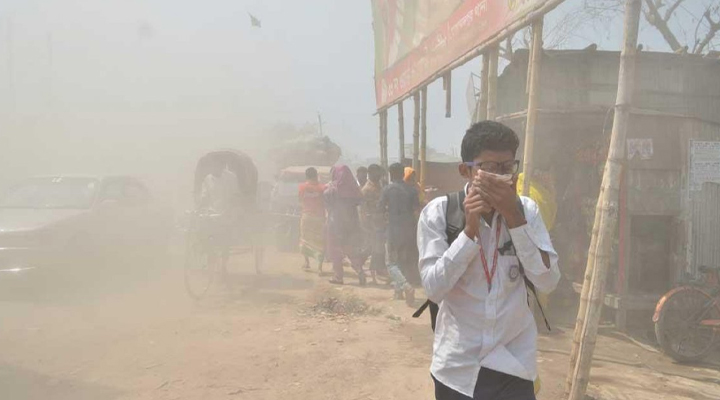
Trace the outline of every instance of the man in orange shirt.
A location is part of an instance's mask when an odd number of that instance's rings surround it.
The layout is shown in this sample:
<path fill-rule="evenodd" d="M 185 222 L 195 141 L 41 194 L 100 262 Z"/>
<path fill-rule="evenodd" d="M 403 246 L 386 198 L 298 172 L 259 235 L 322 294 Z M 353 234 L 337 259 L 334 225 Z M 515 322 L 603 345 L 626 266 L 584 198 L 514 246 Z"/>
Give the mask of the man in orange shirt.
<path fill-rule="evenodd" d="M 318 262 L 318 268 L 321 273 L 322 269 L 322 264 L 324 260 L 325 239 L 325 208 L 323 196 L 326 187 L 318 181 L 318 173 L 315 168 L 311 167 L 306 170 L 306 182 L 299 185 L 299 198 L 302 209 L 300 225 L 300 232 L 301 236 L 300 241 L 301 251 L 304 257 L 305 262 L 302 268 L 306 270 L 310 270 L 310 257 L 315 258 Z"/>

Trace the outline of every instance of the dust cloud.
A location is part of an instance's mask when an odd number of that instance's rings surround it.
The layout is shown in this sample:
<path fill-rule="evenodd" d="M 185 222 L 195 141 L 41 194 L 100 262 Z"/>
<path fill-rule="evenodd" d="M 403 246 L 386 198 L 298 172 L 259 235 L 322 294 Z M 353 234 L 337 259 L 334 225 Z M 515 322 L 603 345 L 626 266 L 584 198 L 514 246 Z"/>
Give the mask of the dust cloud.
<path fill-rule="evenodd" d="M 0 6 L 0 130 L 1 184 L 5 186 L 21 177 L 49 174 L 130 174 L 146 180 L 152 189 L 180 207 L 190 190 L 192 171 L 198 158 L 208 151 L 220 148 L 234 148 L 249 153 L 260 165 L 270 156 L 273 138 L 266 133 L 281 123 L 299 127 L 317 122 L 317 112 L 326 112 L 324 131 L 339 141 L 375 124 L 368 110 L 372 110 L 371 58 L 354 68 L 363 74 L 343 79 L 346 85 L 362 85 L 365 102 L 360 120 L 355 111 L 342 110 L 331 97 L 346 96 L 336 89 L 323 95 L 315 87 L 322 75 L 331 79 L 341 75 L 316 65 L 335 44 L 319 34 L 332 26 L 310 26 L 289 16 L 288 12 L 302 12 L 308 20 L 337 19 L 337 12 L 351 13 L 353 9 L 312 13 L 296 5 L 263 5 L 259 2 L 238 4 L 225 1 L 211 5 L 162 3 L 152 4 L 109 2 L 94 4 L 81 2 L 9 1 Z M 247 11 L 269 16 L 262 28 L 251 26 Z M 271 180 L 274 173 L 270 164 L 261 167 L 262 179 Z M 288 38 L 285 32 L 295 29 L 305 31 L 306 38 Z M 369 14 L 366 20 L 357 22 L 370 34 Z"/>
<path fill-rule="evenodd" d="M 329 262 L 305 266 L 298 251 L 297 180 L 286 184 L 291 211 L 274 209 L 265 201 L 283 166 L 321 164 L 326 181 L 330 165 L 338 159 L 355 167 L 377 162 L 378 142 L 373 73 L 372 12 L 369 1 L 261 1 L 3 0 L 0 4 L 0 398 L 69 400 L 88 399 L 279 399 L 408 399 L 427 398 L 434 392 L 428 373 L 434 341 L 427 318 L 411 319 L 415 304 L 393 301 L 391 286 L 380 280 L 360 289 L 350 268 L 344 287 L 329 285 Z M 678 284 L 685 266 L 687 229 L 676 216 L 688 214 L 697 229 L 694 245 L 709 265 L 720 259 L 717 243 L 719 210 L 706 219 L 704 206 L 717 203 L 719 193 L 708 184 L 681 213 L 684 158 L 666 138 L 686 129 L 687 139 L 718 140 L 717 95 L 716 40 L 712 42 L 713 57 L 691 56 L 692 67 L 663 68 L 661 61 L 673 66 L 682 52 L 670 53 L 660 35 L 643 41 L 648 94 L 638 98 L 647 112 L 638 118 L 632 165 L 638 167 L 628 196 L 639 215 L 620 215 L 624 235 L 635 241 L 622 249 L 628 269 L 612 265 L 608 286 L 636 288 L 641 309 L 602 317 L 603 330 L 624 315 L 636 338 L 603 333 L 596 350 L 603 363 L 593 367 L 592 393 L 614 398 L 661 399 L 651 388 L 665 387 L 669 398 L 720 398 L 717 350 L 696 368 L 673 363 L 657 349 L 652 313 L 659 296 Z M 538 363 L 544 386 L 540 400 L 562 398 L 577 310 L 578 282 L 582 282 L 612 122 L 621 36 L 617 14 L 604 33 L 595 28 L 562 38 L 544 53 L 541 109 L 559 111 L 542 115 L 537 131 L 535 189 L 544 196 L 555 226 L 550 235 L 559 254 L 563 280 L 549 302 L 554 333 L 540 336 Z M 257 170 L 260 204 L 232 235 L 243 245 L 224 254 L 215 241 L 226 229 L 211 213 L 194 212 L 202 183 L 216 165 L 207 162 L 199 175 L 195 170 L 204 155 L 220 149 L 236 149 L 248 155 Z M 445 118 L 445 93 L 439 81 L 428 87 L 428 153 L 438 169 L 427 178 L 455 185 L 459 145 L 473 110 L 473 77 L 480 72 L 477 59 L 453 71 L 452 118 Z M 498 112 L 524 141 L 527 68 L 529 54 L 519 33 L 512 57 L 500 62 Z M 696 95 L 655 90 L 681 76 L 708 76 Z M 313 140 L 322 141 L 321 162 L 291 154 Z M 389 111 L 390 160 L 398 153 L 396 106 Z M 97 178 L 127 176 L 117 194 Z M 412 137 L 412 104 L 405 101 L 405 138 Z M 546 26 L 563 22 L 573 9 L 562 5 Z M 582 102 L 577 119 L 567 117 L 574 101 Z M 693 123 L 680 121 L 680 101 Z M 226 271 L 210 269 L 223 259 L 229 259 Z M 584 18 L 564 27 L 580 29 Z M 245 161 L 226 158 L 223 167 Z M 576 8 L 591 2 L 568 0 Z M 304 180 L 304 169 L 292 172 Z"/>

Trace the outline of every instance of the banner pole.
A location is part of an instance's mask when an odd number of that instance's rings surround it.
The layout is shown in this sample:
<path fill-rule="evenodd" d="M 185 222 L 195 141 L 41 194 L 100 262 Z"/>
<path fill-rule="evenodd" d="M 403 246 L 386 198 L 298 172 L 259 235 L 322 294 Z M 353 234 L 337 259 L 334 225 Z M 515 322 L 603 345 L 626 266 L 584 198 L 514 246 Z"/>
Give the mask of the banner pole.
<path fill-rule="evenodd" d="M 420 144 L 420 119 L 421 115 L 420 104 L 420 96 L 418 92 L 415 92 L 413 96 L 414 109 L 413 126 L 413 157 L 412 168 L 419 174 L 420 163 L 419 156 L 420 152 L 419 148 Z"/>
<path fill-rule="evenodd" d="M 497 111 L 497 95 L 498 61 L 499 54 L 498 53 L 498 45 L 494 45 L 488 49 L 487 53 L 489 57 L 488 68 L 488 73 L 487 88 L 488 92 L 487 109 L 487 113 L 486 118 L 489 120 L 495 120 Z"/>
<path fill-rule="evenodd" d="M 398 115 L 398 127 L 399 149 L 398 154 L 399 160 L 398 162 L 404 165 L 405 155 L 405 149 L 404 114 L 404 109 L 403 102 L 399 102 L 397 107 Z"/>
<path fill-rule="evenodd" d="M 529 89 L 525 138 L 523 162 L 523 171 L 524 175 L 522 193 L 523 196 L 529 196 L 530 190 L 530 184 L 533 177 L 534 145 L 535 133 L 537 118 L 537 110 L 539 97 L 540 69 L 542 54 L 543 17 L 539 17 L 532 25 L 532 47 L 528 66 L 530 79 L 528 83 Z"/>
<path fill-rule="evenodd" d="M 421 129 L 420 166 L 421 170 L 420 175 L 420 182 L 422 194 L 425 190 L 427 171 L 426 167 L 427 155 L 427 86 L 421 89 L 421 98 L 422 103 L 421 108 Z"/>

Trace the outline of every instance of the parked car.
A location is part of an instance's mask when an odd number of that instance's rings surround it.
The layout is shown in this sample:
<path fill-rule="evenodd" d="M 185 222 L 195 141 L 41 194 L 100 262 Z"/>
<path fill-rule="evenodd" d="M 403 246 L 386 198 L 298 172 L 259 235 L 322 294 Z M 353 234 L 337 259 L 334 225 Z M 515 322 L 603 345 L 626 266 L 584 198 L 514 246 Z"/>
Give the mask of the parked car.
<path fill-rule="evenodd" d="M 84 266 L 100 267 L 111 261 L 123 260 L 124 256 L 164 252 L 172 223 L 171 214 L 156 203 L 145 185 L 135 178 L 124 176 L 103 177 L 81 176 L 52 176 L 25 179 L 0 195 L 0 281 L 15 276 L 33 275 L 39 272 Z"/>

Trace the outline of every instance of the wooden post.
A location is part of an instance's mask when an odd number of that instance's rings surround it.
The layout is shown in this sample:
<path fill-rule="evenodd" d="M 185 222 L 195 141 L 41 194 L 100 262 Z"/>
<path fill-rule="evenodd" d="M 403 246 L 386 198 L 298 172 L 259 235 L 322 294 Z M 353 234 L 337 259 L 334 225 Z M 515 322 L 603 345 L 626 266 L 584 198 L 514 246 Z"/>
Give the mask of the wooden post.
<path fill-rule="evenodd" d="M 379 147 L 379 152 L 380 164 L 382 164 L 383 156 L 383 134 L 384 128 L 383 115 L 384 111 L 379 111 L 378 116 L 379 125 L 379 129 L 378 133 L 379 133 L 378 139 Z"/>
<path fill-rule="evenodd" d="M 524 175 L 522 192 L 523 196 L 529 196 L 530 190 L 530 186 L 533 175 L 534 142 L 537 117 L 537 110 L 539 97 L 540 73 L 540 69 L 542 53 L 543 16 L 534 21 L 532 25 L 532 47 L 528 67 L 530 74 L 528 85 L 529 92 L 528 101 L 523 162 L 523 169 Z"/>
<path fill-rule="evenodd" d="M 383 110 L 380 114 L 380 148 L 381 166 L 387 171 L 388 164 L 387 129 L 387 110 Z"/>
<path fill-rule="evenodd" d="M 569 383 L 568 400 L 583 400 L 586 393 L 599 321 L 602 308 L 607 271 L 611 256 L 611 249 L 618 218 L 618 199 L 620 180 L 625 154 L 625 144 L 635 83 L 635 57 L 637 50 L 637 39 L 642 0 L 626 0 L 625 5 L 624 30 L 624 41 L 621 54 L 618 87 L 610 146 L 603 177 L 600 196 L 597 203 L 595 223 L 591 243 L 595 243 L 595 249 L 591 246 L 588 256 L 588 269 L 593 266 L 591 273 L 592 278 L 589 283 L 586 278 L 585 286 L 589 285 L 589 289 L 583 288 L 583 293 L 588 292 L 590 296 L 589 301 L 581 301 L 576 328 L 576 334 L 580 325 L 580 340 L 578 348 L 572 351 L 577 354 L 577 362 L 571 367 Z"/>
<path fill-rule="evenodd" d="M 499 57 L 497 45 L 493 45 L 488 49 L 487 54 L 489 58 L 488 65 L 487 90 L 488 95 L 487 106 L 487 113 L 486 118 L 489 120 L 494 120 L 497 116 L 497 92 L 498 58 Z"/>
<path fill-rule="evenodd" d="M 401 101 L 398 105 L 397 109 L 398 111 L 398 124 L 399 146 L 399 150 L 398 154 L 399 160 L 398 162 L 404 165 L 405 155 L 405 145 L 404 122 L 404 111 L 403 102 Z"/>
<path fill-rule="evenodd" d="M 420 126 L 421 108 L 420 95 L 417 91 L 413 96 L 414 107 L 413 130 L 413 157 L 412 168 L 419 174 L 420 162 L 419 157 L 420 151 Z"/>
<path fill-rule="evenodd" d="M 480 78 L 481 83 L 480 96 L 478 105 L 476 113 L 477 113 L 476 118 L 474 122 L 478 122 L 483 121 L 487 119 L 488 99 L 488 86 L 489 64 L 489 59 L 488 52 L 484 52 L 482 56 L 482 64 Z"/>
<path fill-rule="evenodd" d="M 425 191 L 426 177 L 427 144 L 427 87 L 424 87 L 421 91 L 421 130 L 420 153 L 420 181 L 421 191 Z"/>
<path fill-rule="evenodd" d="M 452 89 L 451 91 L 452 86 L 451 82 L 452 72 L 449 70 L 443 78 L 443 84 L 446 96 L 446 109 L 445 118 L 451 118 L 452 98 Z"/>

